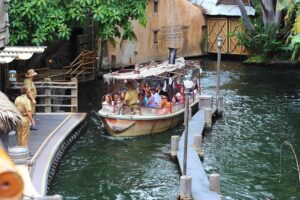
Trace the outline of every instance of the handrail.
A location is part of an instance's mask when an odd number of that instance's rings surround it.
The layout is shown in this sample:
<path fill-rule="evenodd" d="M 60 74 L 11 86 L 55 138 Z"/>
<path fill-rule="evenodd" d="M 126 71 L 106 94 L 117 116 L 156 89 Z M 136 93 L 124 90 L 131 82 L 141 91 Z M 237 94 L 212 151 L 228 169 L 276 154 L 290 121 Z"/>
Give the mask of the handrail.
<path fill-rule="evenodd" d="M 72 112 L 77 112 L 78 110 L 78 83 L 77 78 L 72 78 L 71 82 L 60 82 L 56 81 L 52 82 L 50 78 L 45 78 L 45 81 L 41 82 L 35 82 L 35 86 L 38 91 L 37 99 L 39 99 L 38 104 L 35 105 L 38 107 L 42 107 L 44 112 L 46 113 L 50 113 L 54 110 L 51 109 L 55 107 L 70 108 L 71 113 Z M 24 84 L 20 82 L 16 82 L 12 87 L 12 89 L 19 89 Z M 67 103 L 66 101 L 62 102 L 63 100 L 67 100 Z M 66 92 L 67 90 L 72 92 Z"/>

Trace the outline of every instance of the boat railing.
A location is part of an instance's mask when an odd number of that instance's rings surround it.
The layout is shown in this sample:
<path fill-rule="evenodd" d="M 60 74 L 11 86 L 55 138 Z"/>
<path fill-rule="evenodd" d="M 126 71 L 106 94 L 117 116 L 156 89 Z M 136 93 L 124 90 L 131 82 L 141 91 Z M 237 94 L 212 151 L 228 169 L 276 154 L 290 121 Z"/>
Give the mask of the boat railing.
<path fill-rule="evenodd" d="M 148 116 L 163 115 L 168 114 L 175 113 L 182 110 L 185 106 L 185 102 L 180 102 L 172 103 L 172 104 L 171 108 L 151 108 L 142 106 L 140 109 L 139 104 L 133 105 L 135 106 L 122 105 L 120 102 L 115 104 L 113 100 L 111 104 L 103 103 L 102 104 L 102 111 L 104 112 L 117 114 L 132 115 L 139 115 Z M 192 95 L 189 103 L 191 104 L 197 101 L 196 95 Z"/>

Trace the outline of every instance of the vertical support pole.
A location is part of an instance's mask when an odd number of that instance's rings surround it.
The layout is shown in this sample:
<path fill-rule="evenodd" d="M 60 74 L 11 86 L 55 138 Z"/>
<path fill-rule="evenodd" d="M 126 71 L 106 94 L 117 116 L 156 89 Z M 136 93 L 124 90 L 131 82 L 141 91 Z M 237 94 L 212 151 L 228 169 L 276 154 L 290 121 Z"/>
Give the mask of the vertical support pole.
<path fill-rule="evenodd" d="M 139 110 L 141 116 L 142 114 L 142 80 L 141 78 L 139 85 Z"/>
<path fill-rule="evenodd" d="M 192 199 L 192 194 L 192 190 L 191 192 L 192 186 L 192 177 L 184 175 L 180 177 L 180 199 L 185 199 L 183 200 Z"/>
<path fill-rule="evenodd" d="M 193 119 L 192 118 L 192 108 L 189 108 L 189 120 Z"/>
<path fill-rule="evenodd" d="M 52 108 L 51 105 L 51 88 L 45 88 L 44 93 L 45 91 L 45 105 L 44 112 L 47 113 L 51 113 L 52 109 L 50 108 Z M 45 83 L 49 83 L 45 85 L 50 86 L 51 78 L 46 78 L 44 79 Z"/>
<path fill-rule="evenodd" d="M 220 175 L 215 173 L 216 174 L 213 174 L 209 175 L 210 186 L 209 187 L 211 191 L 216 192 L 219 194 L 220 194 Z"/>
<path fill-rule="evenodd" d="M 222 38 L 220 34 L 217 39 L 218 50 L 217 63 L 217 81 L 216 96 L 216 106 L 218 109 L 218 99 L 220 95 L 220 70 L 221 54 L 222 42 Z"/>
<path fill-rule="evenodd" d="M 71 102 L 71 112 L 78 112 L 78 79 L 76 78 L 72 78 L 71 80 L 74 84 L 75 85 L 74 88 L 71 89 L 71 97 L 72 95 Z"/>
<path fill-rule="evenodd" d="M 212 124 L 212 109 L 208 108 L 207 108 L 205 110 L 205 125 L 207 128 L 211 128 Z"/>
<path fill-rule="evenodd" d="M 179 136 L 171 136 L 171 156 L 172 160 L 176 159 L 178 148 L 179 140 Z"/>
<path fill-rule="evenodd" d="M 6 84 L 7 68 L 7 64 L 0 64 L 0 69 L 1 75 L 0 80 L 1 80 L 0 84 L 1 86 L 0 90 L 4 93 L 6 93 Z"/>
<path fill-rule="evenodd" d="M 191 93 L 187 90 L 186 89 L 185 102 L 185 109 L 184 122 L 185 126 L 184 135 L 185 139 L 184 137 L 184 146 L 183 169 L 183 175 L 186 175 L 187 161 L 187 152 L 188 136 L 189 120 L 189 93 Z"/>

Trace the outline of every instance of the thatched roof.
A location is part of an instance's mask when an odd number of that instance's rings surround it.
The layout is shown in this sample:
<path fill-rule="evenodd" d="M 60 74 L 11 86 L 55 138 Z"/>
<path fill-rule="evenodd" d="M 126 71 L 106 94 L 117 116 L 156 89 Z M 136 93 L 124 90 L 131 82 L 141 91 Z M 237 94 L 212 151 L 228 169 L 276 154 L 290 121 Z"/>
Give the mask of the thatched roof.
<path fill-rule="evenodd" d="M 10 131 L 16 126 L 22 123 L 22 117 L 21 115 L 15 106 L 7 97 L 7 96 L 0 91 L 0 131 L 6 133 Z"/>

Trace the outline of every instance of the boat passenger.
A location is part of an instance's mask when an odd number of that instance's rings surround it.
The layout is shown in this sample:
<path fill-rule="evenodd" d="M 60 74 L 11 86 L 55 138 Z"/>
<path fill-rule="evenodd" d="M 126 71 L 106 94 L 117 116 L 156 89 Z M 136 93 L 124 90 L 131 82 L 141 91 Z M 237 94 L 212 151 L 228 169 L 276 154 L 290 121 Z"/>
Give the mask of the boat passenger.
<path fill-rule="evenodd" d="M 168 101 L 166 96 L 162 96 L 162 101 L 159 107 L 160 108 L 159 113 L 160 114 L 166 114 L 170 112 L 171 106 L 171 102 Z"/>
<path fill-rule="evenodd" d="M 154 89 L 152 90 L 152 94 L 153 94 L 156 105 L 156 108 L 161 102 L 161 97 L 158 92 Z"/>
<path fill-rule="evenodd" d="M 151 108 L 157 108 L 157 104 L 156 106 L 154 95 L 149 91 L 145 93 L 147 94 L 146 95 L 149 100 L 148 102 L 148 106 L 146 107 Z"/>
<path fill-rule="evenodd" d="M 143 94 L 144 93 L 145 95 L 147 91 L 150 91 L 151 87 L 150 87 L 148 82 L 144 84 Z"/>
<path fill-rule="evenodd" d="M 161 96 L 166 96 L 168 100 L 169 98 L 169 96 L 167 92 L 163 91 L 160 84 L 159 84 L 156 89 L 157 89 L 157 93 Z"/>
<path fill-rule="evenodd" d="M 178 102 L 179 104 L 184 103 L 184 96 L 179 92 L 177 93 L 175 94 L 177 95 L 175 95 L 178 100 Z"/>
<path fill-rule="evenodd" d="M 103 103 L 101 104 L 106 105 L 113 105 L 112 96 L 108 94 L 109 95 L 105 95 L 105 99 Z"/>
<path fill-rule="evenodd" d="M 127 89 L 128 89 L 125 95 L 125 101 L 126 105 L 130 106 L 131 112 L 133 112 L 133 111 L 136 107 L 138 99 L 138 93 L 134 88 L 131 82 L 129 80 L 126 84 Z"/>

